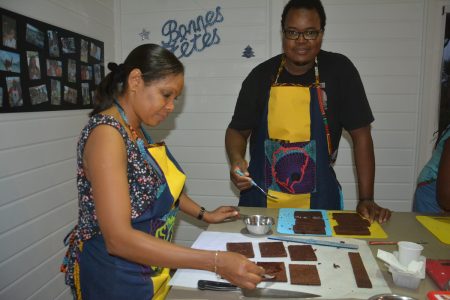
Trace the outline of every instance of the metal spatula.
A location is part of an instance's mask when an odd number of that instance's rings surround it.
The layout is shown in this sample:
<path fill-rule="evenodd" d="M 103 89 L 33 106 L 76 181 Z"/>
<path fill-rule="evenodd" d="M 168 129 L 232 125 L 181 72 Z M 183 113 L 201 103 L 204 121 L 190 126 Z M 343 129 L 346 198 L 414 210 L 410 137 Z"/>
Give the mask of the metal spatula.
<path fill-rule="evenodd" d="M 278 199 L 278 198 L 274 196 L 269 194 L 257 184 L 256 183 L 253 179 L 249 177 L 251 180 L 251 184 L 258 189 L 265 195 L 273 199 Z M 246 177 L 242 172 L 242 171 L 238 169 L 234 171 L 240 176 L 242 176 Z"/>

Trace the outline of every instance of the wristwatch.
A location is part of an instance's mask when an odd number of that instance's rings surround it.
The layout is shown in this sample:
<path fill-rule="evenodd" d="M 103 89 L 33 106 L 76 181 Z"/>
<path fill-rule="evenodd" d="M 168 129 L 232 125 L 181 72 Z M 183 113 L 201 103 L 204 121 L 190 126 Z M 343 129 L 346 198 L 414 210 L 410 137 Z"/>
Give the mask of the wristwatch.
<path fill-rule="evenodd" d="M 203 207 L 200 207 L 200 211 L 197 217 L 198 220 L 202 220 L 205 212 L 207 210 Z"/>

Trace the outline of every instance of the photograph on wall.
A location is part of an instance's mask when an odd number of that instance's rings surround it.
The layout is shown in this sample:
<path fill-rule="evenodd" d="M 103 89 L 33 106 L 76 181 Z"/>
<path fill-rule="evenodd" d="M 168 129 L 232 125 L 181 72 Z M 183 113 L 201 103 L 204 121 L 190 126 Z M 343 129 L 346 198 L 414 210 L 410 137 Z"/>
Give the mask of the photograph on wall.
<path fill-rule="evenodd" d="M 4 46 L 15 49 L 17 48 L 17 36 L 16 23 L 15 19 L 9 17 L 4 15 L 2 15 L 2 34 L 3 46 Z"/>
<path fill-rule="evenodd" d="M 76 61 L 72 59 L 68 59 L 67 68 L 68 72 L 67 79 L 68 77 L 68 82 L 75 83 L 76 83 Z"/>
<path fill-rule="evenodd" d="M 92 57 L 99 61 L 100 60 L 102 55 L 102 51 L 100 47 L 99 47 L 93 43 L 91 43 L 90 54 Z"/>
<path fill-rule="evenodd" d="M 0 45 L 0 113 L 85 109 L 92 109 L 95 91 L 104 76 L 104 43 L 97 39 L 74 32 L 4 9 L 0 7 L 0 34 L 2 38 Z"/>
<path fill-rule="evenodd" d="M 97 86 L 100 82 L 102 78 L 102 72 L 100 64 L 95 64 L 94 67 L 94 73 L 95 83 Z"/>
<path fill-rule="evenodd" d="M 81 76 L 81 80 L 91 80 L 92 78 L 92 66 L 86 65 L 81 65 L 80 68 Z"/>
<path fill-rule="evenodd" d="M 52 77 L 61 77 L 62 75 L 62 62 L 57 60 L 49 59 L 47 59 L 47 76 Z"/>
<path fill-rule="evenodd" d="M 80 54 L 80 60 L 83 62 L 87 63 L 88 61 L 88 60 L 89 42 L 83 39 L 81 39 Z"/>
<path fill-rule="evenodd" d="M 90 104 L 90 96 L 89 87 L 89 83 L 82 83 L 82 92 L 83 104 L 87 105 Z"/>
<path fill-rule="evenodd" d="M 68 102 L 69 103 L 76 104 L 77 96 L 77 90 L 69 87 L 68 86 L 64 86 L 64 98 L 63 96 L 64 101 Z"/>
<path fill-rule="evenodd" d="M 30 96 L 32 105 L 35 105 L 40 104 L 44 102 L 47 102 L 48 100 L 47 88 L 46 85 L 43 84 L 38 86 L 32 87 L 29 88 L 30 92 Z"/>
<path fill-rule="evenodd" d="M 8 51 L 0 50 L 0 71 L 12 72 L 16 73 L 20 73 L 20 55 L 17 53 Z"/>
<path fill-rule="evenodd" d="M 23 104 L 22 91 L 20 81 L 20 77 L 6 77 L 6 84 L 8 93 L 9 103 L 10 107 L 15 107 L 22 106 Z"/>
<path fill-rule="evenodd" d="M 49 30 L 47 32 L 48 37 L 49 49 L 49 55 L 52 57 L 59 57 L 59 50 L 58 39 L 58 35 L 57 31 Z"/>
<path fill-rule="evenodd" d="M 28 68 L 29 78 L 30 80 L 34 80 L 41 79 L 41 70 L 39 60 L 39 55 L 37 51 L 27 51 L 27 56 Z"/>
<path fill-rule="evenodd" d="M 51 79 L 51 104 L 54 105 L 60 105 L 61 103 L 61 83 L 59 80 Z"/>
<path fill-rule="evenodd" d="M 61 37 L 62 51 L 64 53 L 76 53 L 75 39 L 72 37 Z"/>
<path fill-rule="evenodd" d="M 26 24 L 26 41 L 40 48 L 43 48 L 44 46 L 44 34 L 42 31 L 35 27 L 29 24 Z"/>

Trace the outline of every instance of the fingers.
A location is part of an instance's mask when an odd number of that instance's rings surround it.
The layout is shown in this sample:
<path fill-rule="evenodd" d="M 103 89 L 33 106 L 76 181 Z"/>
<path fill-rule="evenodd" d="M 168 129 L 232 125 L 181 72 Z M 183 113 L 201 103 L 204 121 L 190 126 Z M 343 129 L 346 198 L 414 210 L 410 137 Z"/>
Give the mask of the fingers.
<path fill-rule="evenodd" d="M 377 213 L 376 204 L 372 201 L 368 201 L 370 202 L 368 206 L 368 211 L 369 219 L 370 223 L 373 223 L 375 220 Z"/>
<path fill-rule="evenodd" d="M 380 210 L 378 218 L 378 222 L 381 224 L 387 222 L 390 218 L 392 213 L 391 212 L 389 209 L 381 208 L 380 206 Z"/>
<path fill-rule="evenodd" d="M 205 216 L 204 217 L 206 222 L 209 223 L 218 223 L 228 219 L 235 219 L 238 215 L 239 217 L 239 211 L 235 208 L 237 207 L 227 206 L 222 206 L 218 208 L 211 212 L 205 212 Z"/>
<path fill-rule="evenodd" d="M 372 223 L 373 223 L 376 218 L 376 209 L 377 205 L 371 200 L 360 200 L 360 201 L 357 206 L 357 212 Z"/>
<path fill-rule="evenodd" d="M 232 169 L 234 173 L 235 172 L 236 174 L 236 171 L 241 171 L 244 175 L 248 177 L 250 175 L 247 169 L 248 167 L 248 163 L 244 160 L 245 161 L 240 161 L 235 163 Z"/>
<path fill-rule="evenodd" d="M 383 208 L 379 206 L 373 201 L 365 200 L 363 200 L 358 203 L 357 210 L 359 214 L 360 214 L 367 219 L 372 223 L 376 220 L 377 221 L 381 224 L 387 222 L 390 218 L 392 213 L 389 209 Z"/>
<path fill-rule="evenodd" d="M 231 206 L 221 206 L 215 210 L 225 213 L 238 213 L 238 211 L 237 207 Z"/>
<path fill-rule="evenodd" d="M 239 215 L 239 212 L 236 210 L 229 210 L 225 212 L 224 212 L 222 216 L 223 217 L 221 221 L 223 221 L 225 219 L 229 218 L 233 218 Z"/>
<path fill-rule="evenodd" d="M 235 185 L 240 191 L 248 189 L 251 187 L 251 179 L 249 178 L 249 174 L 246 168 L 244 170 L 243 168 L 236 165 L 230 172 L 230 177 L 232 181 Z M 241 171 L 244 176 L 238 174 L 237 171 Z"/>
<path fill-rule="evenodd" d="M 264 269 L 263 269 L 252 262 L 242 255 L 237 253 L 227 252 L 221 252 L 218 271 L 221 276 L 232 283 L 242 288 L 254 289 L 258 283 L 262 281 L 262 276 L 264 273 Z"/>
<path fill-rule="evenodd" d="M 358 203 L 357 208 L 357 213 L 359 214 L 366 219 L 368 219 L 370 222 L 370 216 L 367 208 L 364 204 L 363 206 L 362 203 Z"/>

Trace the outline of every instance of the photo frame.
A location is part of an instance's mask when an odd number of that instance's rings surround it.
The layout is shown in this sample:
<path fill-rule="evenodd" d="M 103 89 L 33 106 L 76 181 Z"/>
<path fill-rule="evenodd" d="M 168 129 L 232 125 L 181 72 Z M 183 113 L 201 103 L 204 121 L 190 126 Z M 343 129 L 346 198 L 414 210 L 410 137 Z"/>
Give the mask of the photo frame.
<path fill-rule="evenodd" d="M 0 113 L 43 111 L 81 109 L 91 109 L 96 88 L 104 76 L 104 43 L 96 39 L 79 34 L 5 9 L 0 8 L 0 35 L 2 39 L 0 46 Z"/>

